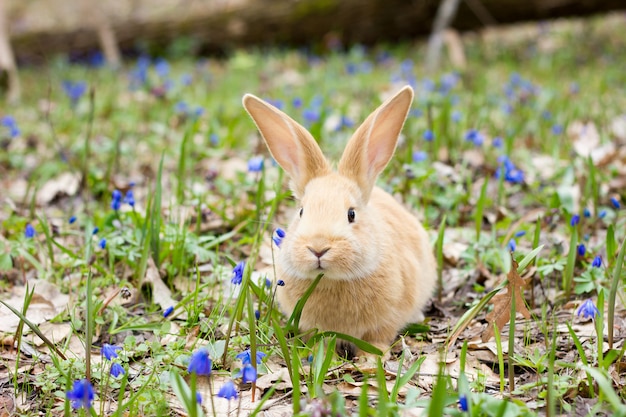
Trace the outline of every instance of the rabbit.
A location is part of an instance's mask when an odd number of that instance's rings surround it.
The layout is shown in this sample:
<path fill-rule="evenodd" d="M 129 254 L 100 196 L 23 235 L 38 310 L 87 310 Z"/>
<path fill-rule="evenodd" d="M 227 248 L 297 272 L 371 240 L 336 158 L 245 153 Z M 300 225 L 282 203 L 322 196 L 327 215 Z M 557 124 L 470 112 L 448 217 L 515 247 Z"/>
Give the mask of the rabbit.
<path fill-rule="evenodd" d="M 274 159 L 289 174 L 291 190 L 299 203 L 299 209 L 288 227 L 276 259 L 276 277 L 285 283 L 277 288 L 277 300 L 282 310 L 289 315 L 312 282 L 320 273 L 324 274 L 303 308 L 300 323 L 300 331 L 314 330 L 339 332 L 364 340 L 386 353 L 403 325 L 424 320 L 422 310 L 432 295 L 436 281 L 436 264 L 428 234 L 414 216 L 390 195 L 375 185 L 376 179 L 392 157 L 413 99 L 413 90 L 407 85 L 371 114 L 357 130 L 347 144 L 335 172 L 310 133 L 282 111 L 251 94 L 243 96 L 243 105 L 255 123 Z"/>

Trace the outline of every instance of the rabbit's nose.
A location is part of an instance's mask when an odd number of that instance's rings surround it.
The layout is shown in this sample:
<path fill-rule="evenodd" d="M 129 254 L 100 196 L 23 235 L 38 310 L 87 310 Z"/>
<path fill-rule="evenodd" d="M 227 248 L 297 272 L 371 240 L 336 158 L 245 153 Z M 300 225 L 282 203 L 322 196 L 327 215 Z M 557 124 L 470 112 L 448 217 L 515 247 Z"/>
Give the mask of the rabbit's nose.
<path fill-rule="evenodd" d="M 310 252 L 312 253 L 319 259 L 326 253 L 330 250 L 330 247 L 324 248 L 320 250 L 318 250 L 312 247 L 307 247 Z"/>

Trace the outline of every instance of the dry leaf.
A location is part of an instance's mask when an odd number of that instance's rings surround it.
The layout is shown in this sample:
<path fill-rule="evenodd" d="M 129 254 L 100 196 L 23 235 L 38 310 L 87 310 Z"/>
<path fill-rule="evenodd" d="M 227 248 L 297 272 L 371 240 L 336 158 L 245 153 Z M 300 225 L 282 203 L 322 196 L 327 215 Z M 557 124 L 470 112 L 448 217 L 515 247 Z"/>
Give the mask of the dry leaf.
<path fill-rule="evenodd" d="M 526 306 L 523 296 L 523 289 L 527 282 L 520 277 L 517 271 L 518 264 L 512 258 L 512 265 L 508 277 L 507 289 L 506 293 L 501 292 L 495 295 L 491 301 L 494 305 L 494 309 L 486 317 L 488 325 L 482 335 L 482 341 L 486 343 L 494 334 L 493 324 L 495 323 L 499 329 L 503 329 L 505 325 L 509 322 L 510 318 L 512 300 L 515 299 L 515 311 L 522 314 L 527 319 L 531 319 L 531 315 Z"/>
<path fill-rule="evenodd" d="M 76 194 L 80 188 L 81 176 L 78 174 L 74 174 L 69 172 L 65 172 L 45 183 L 39 190 L 36 195 L 37 204 L 41 206 L 48 204 L 61 195 L 72 196 Z"/>
<path fill-rule="evenodd" d="M 168 307 L 175 306 L 178 302 L 172 298 L 171 289 L 162 281 L 158 268 L 151 257 L 148 259 L 146 273 L 142 285 L 148 284 L 152 286 L 152 294 L 153 302 L 161 307 L 164 312 Z M 181 319 L 186 320 L 187 316 L 186 312 L 181 310 L 176 315 Z"/>
<path fill-rule="evenodd" d="M 55 317 L 66 308 L 69 300 L 69 296 L 60 292 L 56 285 L 40 279 L 29 279 L 30 289 L 34 289 L 34 293 L 26 315 L 29 320 L 35 324 L 39 325 Z M 0 333 L 13 333 L 17 328 L 20 321 L 19 317 L 3 305 L 0 305 Z M 26 290 L 24 286 L 16 286 L 12 288 L 12 292 L 9 296 L 4 295 L 3 301 L 20 311 L 22 310 Z"/>

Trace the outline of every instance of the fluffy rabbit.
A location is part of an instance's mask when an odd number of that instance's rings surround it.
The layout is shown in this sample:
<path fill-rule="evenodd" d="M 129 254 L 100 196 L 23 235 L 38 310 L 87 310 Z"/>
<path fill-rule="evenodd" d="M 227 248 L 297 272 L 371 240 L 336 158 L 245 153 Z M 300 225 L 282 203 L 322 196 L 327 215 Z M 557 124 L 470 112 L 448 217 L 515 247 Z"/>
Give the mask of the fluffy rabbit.
<path fill-rule="evenodd" d="M 256 124 L 273 157 L 291 178 L 291 187 L 299 203 L 299 210 L 288 228 L 277 257 L 276 273 L 286 284 L 277 291 L 278 302 L 285 313 L 291 314 L 297 302 L 319 273 L 325 274 L 303 308 L 300 325 L 302 331 L 316 328 L 322 331 L 332 330 L 362 339 L 385 351 L 403 326 L 423 319 L 422 309 L 432 294 L 436 280 L 436 265 L 428 235 L 417 219 L 391 196 L 375 185 L 377 177 L 391 159 L 413 98 L 413 90 L 406 86 L 372 113 L 349 140 L 335 172 L 308 131 L 280 110 L 252 95 L 244 95 L 243 105 Z"/>

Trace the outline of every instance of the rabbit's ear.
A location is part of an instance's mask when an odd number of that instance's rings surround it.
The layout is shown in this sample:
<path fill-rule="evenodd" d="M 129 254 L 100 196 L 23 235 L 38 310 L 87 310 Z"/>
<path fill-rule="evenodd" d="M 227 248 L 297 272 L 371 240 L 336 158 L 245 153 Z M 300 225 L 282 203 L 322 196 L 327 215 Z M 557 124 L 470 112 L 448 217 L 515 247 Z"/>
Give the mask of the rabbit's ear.
<path fill-rule="evenodd" d="M 275 107 L 253 95 L 247 93 L 243 98 L 243 105 L 254 121 L 274 159 L 291 176 L 291 186 L 297 198 L 301 198 L 307 184 L 311 179 L 331 173 L 330 166 L 315 140 L 307 130 L 284 113 Z"/>
<path fill-rule="evenodd" d="M 406 86 L 374 111 L 357 130 L 347 144 L 338 166 L 339 173 L 356 181 L 361 189 L 364 200 L 368 200 L 373 187 L 379 174 L 386 166 L 393 155 L 396 147 L 399 135 L 407 116 L 413 99 L 413 91 L 410 86 Z"/>

